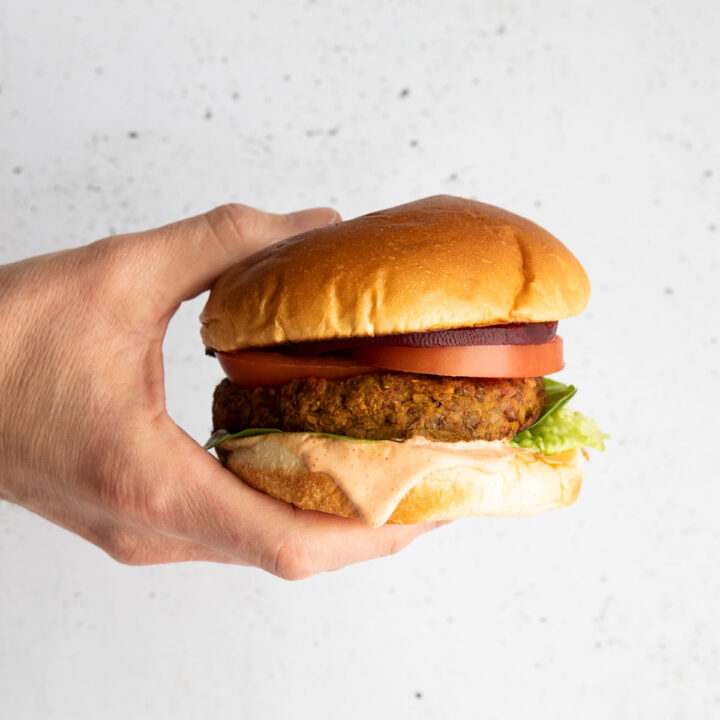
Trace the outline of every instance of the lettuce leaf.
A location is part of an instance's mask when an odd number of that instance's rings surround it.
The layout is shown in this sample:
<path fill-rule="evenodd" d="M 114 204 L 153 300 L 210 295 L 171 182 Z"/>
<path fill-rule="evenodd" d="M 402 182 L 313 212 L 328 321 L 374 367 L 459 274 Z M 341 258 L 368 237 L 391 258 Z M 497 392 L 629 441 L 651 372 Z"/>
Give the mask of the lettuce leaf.
<path fill-rule="evenodd" d="M 595 421 L 565 406 L 576 393 L 578 388 L 545 377 L 546 405 L 542 414 L 533 425 L 514 436 L 510 442 L 510 446 L 528 449 L 548 455 L 559 453 L 577 447 L 588 447 L 599 450 L 605 450 L 604 441 L 608 436 L 599 429 Z"/>
<path fill-rule="evenodd" d="M 285 431 L 269 428 L 250 428 L 234 433 L 221 429 L 214 431 L 203 447 L 204 449 L 209 450 L 229 439 L 251 437 L 260 435 L 277 433 L 286 434 L 292 434 Z M 380 442 L 379 440 L 360 438 L 328 433 L 307 432 L 305 434 L 345 440 L 351 440 L 361 442 Z"/>
<path fill-rule="evenodd" d="M 559 453 L 575 447 L 588 447 L 600 450 L 605 450 L 604 440 L 609 437 L 599 429 L 595 421 L 570 408 L 562 407 L 547 415 L 532 426 L 514 436 L 510 444 L 515 447 L 528 449 L 548 455 Z"/>
<path fill-rule="evenodd" d="M 531 428 L 545 421 L 545 419 L 565 405 L 577 392 L 577 388 L 572 385 L 567 385 L 549 378 L 544 378 L 546 401 L 545 407 L 541 415 Z"/>
<path fill-rule="evenodd" d="M 228 430 L 222 429 L 215 430 L 207 441 L 202 447 L 207 450 L 212 449 L 226 440 L 236 438 L 252 437 L 259 435 L 277 433 L 283 433 L 280 429 L 260 428 L 250 428 L 232 434 Z"/>

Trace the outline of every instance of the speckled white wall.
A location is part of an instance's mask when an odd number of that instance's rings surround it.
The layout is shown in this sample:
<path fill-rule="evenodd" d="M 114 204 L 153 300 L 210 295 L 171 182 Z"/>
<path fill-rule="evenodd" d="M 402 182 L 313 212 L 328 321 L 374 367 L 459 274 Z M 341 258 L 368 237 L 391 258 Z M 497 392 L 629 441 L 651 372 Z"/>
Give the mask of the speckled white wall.
<path fill-rule="evenodd" d="M 581 499 L 572 509 L 524 520 L 475 519 L 447 526 L 394 557 L 291 585 L 253 570 L 207 565 L 130 568 L 115 564 L 94 547 L 14 506 L 0 503 L 0 716 L 10 718 L 348 718 L 720 718 L 720 492 L 714 436 L 718 429 L 718 266 L 720 255 L 720 5 L 712 0 L 579 2 L 335 2 L 118 0 L 114 2 L 6 0 L 0 5 L 0 263 L 86 242 L 109 233 L 148 228 L 232 199 L 276 211 L 331 203 L 347 217 L 439 191 L 475 197 L 529 216 L 565 241 L 584 262 L 595 287 L 585 316 L 563 324 L 569 364 L 562 377 L 580 386 L 578 405 L 613 434 L 607 454 L 593 454 Z M 181 308 L 165 343 L 170 414 L 199 441 L 209 429 L 209 397 L 221 372 L 203 353 L 197 330 L 202 298 Z"/>

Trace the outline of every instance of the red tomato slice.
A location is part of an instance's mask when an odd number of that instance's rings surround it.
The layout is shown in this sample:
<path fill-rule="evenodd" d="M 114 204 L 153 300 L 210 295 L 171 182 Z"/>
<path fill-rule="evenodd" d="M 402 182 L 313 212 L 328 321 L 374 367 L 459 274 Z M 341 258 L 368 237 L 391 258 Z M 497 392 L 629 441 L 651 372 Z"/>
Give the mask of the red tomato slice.
<path fill-rule="evenodd" d="M 356 375 L 377 372 L 378 368 L 352 359 L 327 356 L 289 356 L 278 353 L 261 351 L 241 351 L 234 353 L 216 352 L 221 366 L 232 383 L 240 387 L 275 387 L 283 385 L 293 380 L 316 376 L 328 379 L 341 379 Z"/>
<path fill-rule="evenodd" d="M 399 346 L 369 346 L 352 350 L 352 356 L 360 362 L 388 369 L 407 372 L 454 376 L 512 378 L 541 376 L 559 371 L 564 367 L 562 338 L 555 336 L 551 342 L 534 345 L 487 345 L 419 348 Z"/>

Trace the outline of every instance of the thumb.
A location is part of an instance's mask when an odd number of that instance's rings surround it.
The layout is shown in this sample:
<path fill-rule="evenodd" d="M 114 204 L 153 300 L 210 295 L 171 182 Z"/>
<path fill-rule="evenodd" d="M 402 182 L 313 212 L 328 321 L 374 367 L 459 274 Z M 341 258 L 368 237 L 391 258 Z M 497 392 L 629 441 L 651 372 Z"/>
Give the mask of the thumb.
<path fill-rule="evenodd" d="M 228 204 L 216 208 L 207 213 L 143 233 L 143 243 L 153 256 L 151 261 L 153 284 L 156 288 L 163 288 L 163 298 L 168 310 L 206 290 L 222 272 L 252 254 L 287 237 L 340 221 L 340 215 L 332 208 L 314 208 L 286 214 L 270 214 L 241 204 Z"/>

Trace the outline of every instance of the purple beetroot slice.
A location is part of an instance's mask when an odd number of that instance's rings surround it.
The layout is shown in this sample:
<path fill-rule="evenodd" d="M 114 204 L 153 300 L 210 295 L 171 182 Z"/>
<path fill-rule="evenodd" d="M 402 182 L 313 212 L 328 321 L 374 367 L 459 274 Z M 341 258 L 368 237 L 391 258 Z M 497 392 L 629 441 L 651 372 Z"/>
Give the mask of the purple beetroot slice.
<path fill-rule="evenodd" d="M 556 334 L 557 322 L 544 322 L 546 323 L 511 324 L 477 327 L 469 327 L 400 334 L 363 337 L 355 337 L 294 343 L 289 343 L 261 348 L 264 350 L 294 355 L 314 355 L 340 351 L 357 347 L 373 345 L 414 347 L 442 347 L 488 345 L 517 345 L 540 344 L 551 341 Z"/>

